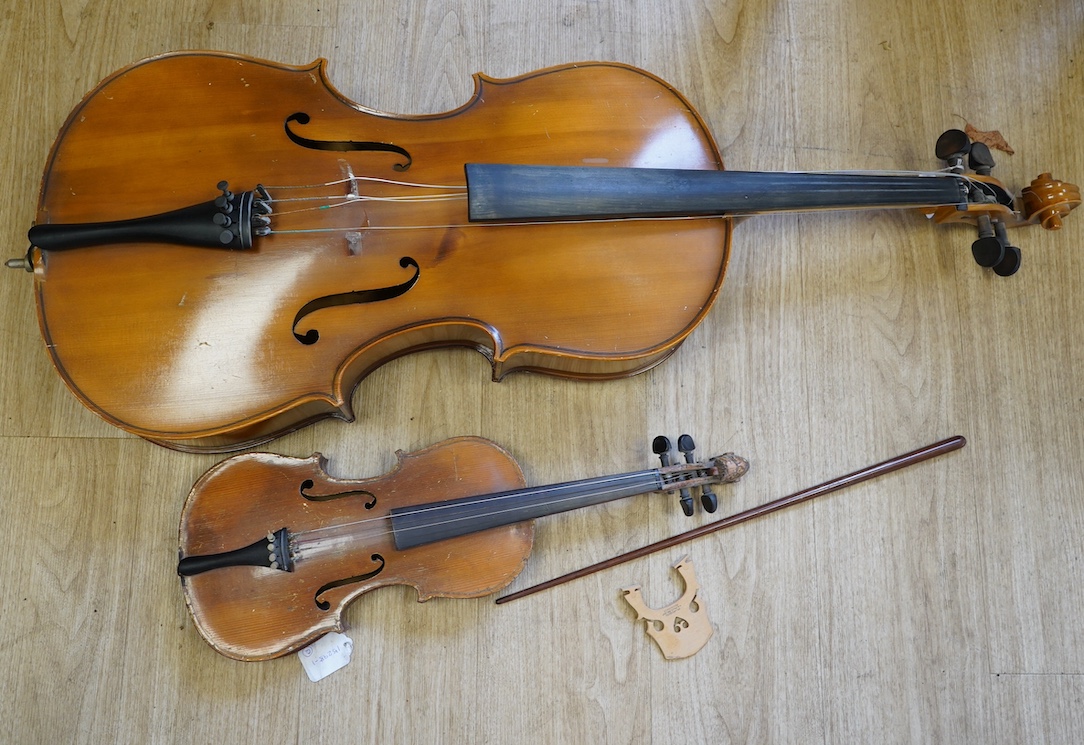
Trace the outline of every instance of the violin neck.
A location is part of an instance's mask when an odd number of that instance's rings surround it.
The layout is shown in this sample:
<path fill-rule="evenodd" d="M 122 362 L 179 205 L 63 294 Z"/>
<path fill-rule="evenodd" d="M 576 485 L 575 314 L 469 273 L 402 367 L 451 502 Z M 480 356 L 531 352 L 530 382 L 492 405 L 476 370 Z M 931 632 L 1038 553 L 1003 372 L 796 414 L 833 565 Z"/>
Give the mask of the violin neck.
<path fill-rule="evenodd" d="M 967 181 L 951 175 L 872 175 L 841 173 L 803 173 L 479 164 L 466 164 L 470 221 L 554 220 L 713 215 L 813 210 L 926 207 L 967 203 Z"/>
<path fill-rule="evenodd" d="M 664 477 L 658 469 L 654 469 L 471 497 L 394 509 L 389 512 L 396 547 L 401 550 L 498 527 L 664 489 Z"/>

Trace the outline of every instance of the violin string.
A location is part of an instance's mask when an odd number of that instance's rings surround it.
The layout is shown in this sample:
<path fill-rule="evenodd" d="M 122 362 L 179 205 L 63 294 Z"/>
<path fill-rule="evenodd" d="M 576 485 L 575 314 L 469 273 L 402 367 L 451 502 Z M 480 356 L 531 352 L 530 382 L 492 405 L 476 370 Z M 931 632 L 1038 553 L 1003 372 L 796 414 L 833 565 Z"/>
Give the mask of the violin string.
<path fill-rule="evenodd" d="M 291 536 L 293 546 L 298 553 L 298 558 L 305 558 L 305 552 L 318 552 L 322 549 L 334 548 L 340 543 L 362 539 L 380 538 L 394 534 L 397 530 L 379 524 L 390 524 L 392 515 L 384 515 L 377 517 L 369 517 L 353 523 L 348 523 L 303 531 Z M 427 529 L 504 514 L 515 511 L 516 506 L 512 505 L 502 509 L 494 509 L 478 515 L 465 515 L 428 522 L 424 525 L 405 526 L 398 529 L 398 533 Z M 578 493 L 539 503 L 544 508 L 579 499 L 583 495 Z M 600 496 L 619 493 L 623 490 L 617 486 L 592 492 Z M 314 532 L 327 532 L 328 535 L 317 538 L 311 537 Z M 642 494 L 655 490 L 646 487 Z M 427 511 L 422 510 L 411 513 L 398 513 L 401 515 Z"/>
<path fill-rule="evenodd" d="M 528 487 L 501 492 L 480 495 L 468 501 L 458 501 L 451 504 L 426 504 L 413 506 L 398 513 L 403 516 L 414 516 L 428 512 L 434 512 L 442 510 L 481 505 L 512 499 L 541 495 L 563 489 L 576 482 L 566 482 L 536 487 Z M 657 469 L 613 475 L 587 480 L 590 485 L 608 486 L 649 476 L 658 473 Z M 340 524 L 302 531 L 294 535 L 309 535 L 338 528 L 382 520 L 381 515 Z"/>
<path fill-rule="evenodd" d="M 292 545 L 299 551 L 310 551 L 337 545 L 343 541 L 381 537 L 396 532 L 382 525 L 391 521 L 391 515 L 383 515 L 291 534 Z M 670 486 L 674 488 L 690 480 L 680 478 L 688 473 L 693 480 L 697 472 L 708 470 L 704 464 L 692 464 L 682 470 L 674 473 L 662 474 L 657 469 L 624 474 L 592 480 L 588 486 L 607 486 L 601 490 L 591 489 L 590 494 L 602 496 L 618 493 L 629 486 L 623 483 L 660 476 L 664 487 Z M 514 499 L 519 500 L 526 496 L 535 496 L 567 488 L 575 481 L 541 487 L 515 490 L 511 492 L 480 496 L 476 499 L 441 505 L 423 505 L 399 512 L 397 516 L 403 517 L 482 504 L 503 502 Z M 480 514 L 455 517 L 429 522 L 424 525 L 403 527 L 400 532 L 436 527 L 466 520 L 474 520 L 510 512 L 516 509 L 515 505 L 486 511 Z M 549 507 L 578 499 L 585 495 L 583 491 L 540 503 L 536 506 Z M 658 490 L 656 481 L 649 486 L 645 484 L 644 493 Z M 329 534 L 324 537 L 312 538 L 317 534 Z"/>

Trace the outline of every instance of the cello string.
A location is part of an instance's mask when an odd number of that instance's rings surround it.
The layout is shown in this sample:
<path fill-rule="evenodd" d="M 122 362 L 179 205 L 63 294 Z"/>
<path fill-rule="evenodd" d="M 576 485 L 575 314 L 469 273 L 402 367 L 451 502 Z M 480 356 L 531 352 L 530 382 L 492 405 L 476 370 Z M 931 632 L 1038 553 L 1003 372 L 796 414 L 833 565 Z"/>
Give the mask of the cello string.
<path fill-rule="evenodd" d="M 313 228 L 271 229 L 271 235 L 340 233 L 412 230 L 431 230 L 506 227 L 535 227 L 549 225 L 575 225 L 599 223 L 688 221 L 703 220 L 718 220 L 730 218 L 747 217 L 762 214 L 758 212 L 729 212 L 724 214 L 712 215 L 645 216 L 631 216 L 508 222 L 480 222 L 404 225 L 363 225 Z M 844 211 L 848 208 L 811 208 L 806 210 L 792 209 L 784 211 L 789 214 L 818 211 Z M 926 204 L 920 206 L 924 208 L 950 207 L 959 203 L 954 201 L 934 205 Z M 887 206 L 880 209 L 916 209 L 914 205 L 893 207 Z M 853 209 L 871 209 L 865 206 Z"/>
<path fill-rule="evenodd" d="M 316 184 L 294 185 L 265 185 L 265 189 L 285 191 L 319 189 L 348 183 L 354 186 L 359 182 L 375 183 L 421 189 L 454 189 L 465 191 L 469 188 L 466 184 L 439 184 L 389 179 L 378 177 L 350 175 L 346 177 Z M 788 175 L 814 175 L 831 176 L 836 175 L 910 177 L 908 176 L 929 177 L 952 177 L 973 181 L 969 175 L 956 173 L 947 168 L 935 170 L 919 171 L 880 169 L 854 170 L 789 170 L 773 171 L 769 173 Z"/>
<path fill-rule="evenodd" d="M 319 184 L 299 185 L 281 185 L 277 186 L 267 185 L 264 187 L 269 190 L 297 190 L 326 188 L 332 186 L 349 183 L 353 186 L 360 182 L 378 183 L 416 188 L 430 188 L 457 189 L 466 190 L 466 185 L 448 184 L 433 184 L 421 182 L 405 181 L 389 179 L 379 177 L 359 176 L 350 175 L 346 177 Z"/>
<path fill-rule="evenodd" d="M 362 202 L 411 203 L 433 203 L 447 201 L 462 201 L 467 198 L 465 185 L 416 182 L 350 175 L 344 178 L 318 184 L 291 186 L 270 186 L 266 189 L 291 191 L 317 189 L 348 183 L 352 186 L 350 194 L 275 198 L 271 202 L 282 203 L 313 201 L 330 202 L 337 199 L 342 201 L 310 207 L 294 209 L 275 213 L 275 217 L 356 206 Z M 757 212 L 732 212 L 724 215 L 690 216 L 641 216 L 514 222 L 505 222 L 454 224 L 328 227 L 272 230 L 273 234 L 305 234 L 343 232 L 359 232 L 383 230 L 456 229 L 485 225 L 514 226 L 536 226 L 540 224 L 582 224 L 598 222 L 607 223 L 629 221 L 696 219 L 751 216 Z M 943 169 L 935 171 L 868 170 L 862 171 L 780 171 L 775 173 L 798 175 L 849 175 L 864 176 L 954 178 L 976 185 L 988 194 L 993 195 L 993 190 L 986 184 L 969 176 Z M 460 189 L 460 193 L 447 193 L 431 195 L 401 195 L 379 196 L 371 194 L 359 194 L 354 188 L 358 182 L 371 182 L 422 189 Z M 841 192 L 839 186 L 819 186 L 815 191 Z M 947 202 L 939 205 L 921 205 L 925 207 L 952 206 L 956 202 Z M 803 210 L 787 210 L 798 213 Z"/>

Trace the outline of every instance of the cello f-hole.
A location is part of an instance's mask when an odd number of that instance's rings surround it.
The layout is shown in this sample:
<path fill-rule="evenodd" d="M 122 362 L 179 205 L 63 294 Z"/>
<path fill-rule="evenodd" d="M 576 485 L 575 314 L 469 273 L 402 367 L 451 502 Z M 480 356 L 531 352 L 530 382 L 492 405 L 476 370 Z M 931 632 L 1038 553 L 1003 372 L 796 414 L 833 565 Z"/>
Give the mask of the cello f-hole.
<path fill-rule="evenodd" d="M 405 162 L 392 164 L 393 170 L 401 172 L 406 170 L 412 165 L 412 157 L 406 149 L 391 143 L 372 141 L 352 141 L 318 140 L 306 138 L 291 131 L 290 125 L 293 121 L 301 125 L 306 125 L 311 121 L 311 117 L 303 112 L 298 112 L 288 116 L 284 123 L 284 131 L 291 141 L 300 146 L 310 149 L 337 152 L 359 151 L 378 152 L 387 152 L 401 155 L 405 158 Z"/>
<path fill-rule="evenodd" d="M 354 291 L 325 296 L 308 302 L 298 311 L 293 323 L 293 334 L 300 343 L 307 345 L 315 344 L 321 338 L 317 329 L 311 329 L 302 334 L 296 329 L 303 318 L 315 311 L 337 306 L 372 303 L 396 298 L 408 292 L 417 282 L 420 276 L 420 267 L 412 257 L 402 257 L 399 262 L 402 268 L 413 267 L 415 272 L 412 277 L 400 284 L 382 288 Z"/>

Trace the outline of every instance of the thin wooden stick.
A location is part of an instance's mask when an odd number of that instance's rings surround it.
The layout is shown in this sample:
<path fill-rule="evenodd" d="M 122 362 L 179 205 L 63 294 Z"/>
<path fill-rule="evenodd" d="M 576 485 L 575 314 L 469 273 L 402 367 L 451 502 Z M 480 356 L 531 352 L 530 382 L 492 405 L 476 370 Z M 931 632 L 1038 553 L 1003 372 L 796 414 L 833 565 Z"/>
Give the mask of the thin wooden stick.
<path fill-rule="evenodd" d="M 567 582 L 700 537 L 707 534 L 729 528 L 743 522 L 909 466 L 964 447 L 967 440 L 962 436 L 954 436 L 927 446 L 764 504 L 612 558 L 496 599 L 496 604 L 503 604 Z"/>

